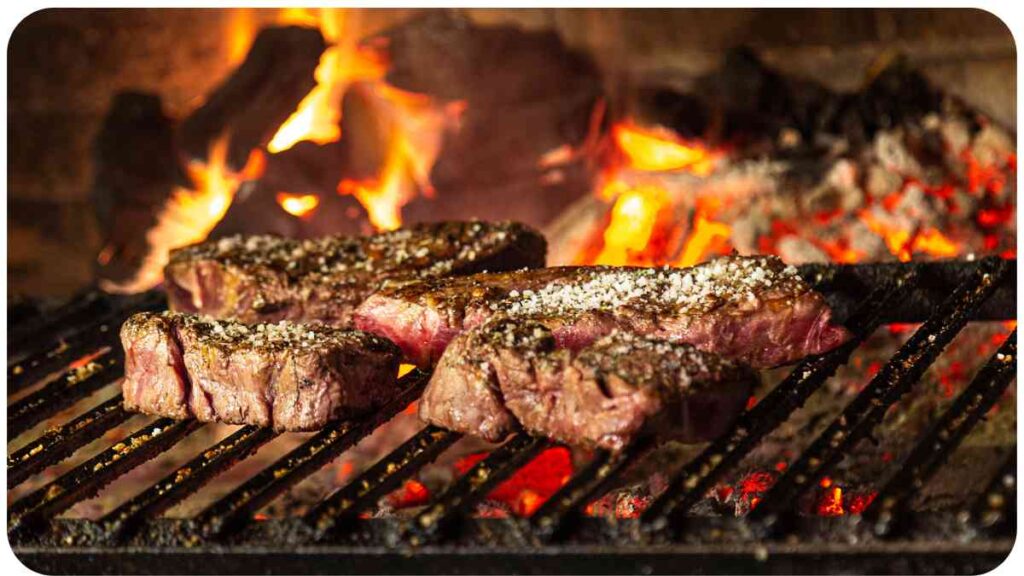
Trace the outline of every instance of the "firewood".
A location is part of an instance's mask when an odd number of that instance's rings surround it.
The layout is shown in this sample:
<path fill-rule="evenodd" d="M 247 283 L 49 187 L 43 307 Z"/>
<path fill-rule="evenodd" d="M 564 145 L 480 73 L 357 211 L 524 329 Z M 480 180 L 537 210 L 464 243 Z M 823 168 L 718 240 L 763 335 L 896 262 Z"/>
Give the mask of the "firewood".
<path fill-rule="evenodd" d="M 212 142 L 223 134 L 230 138 L 227 156 L 228 165 L 235 170 L 241 170 L 245 165 L 252 150 L 265 146 L 316 84 L 314 73 L 327 44 L 318 29 L 296 26 L 265 28 L 256 37 L 243 63 L 211 94 L 204 104 L 197 109 L 182 123 L 179 135 L 182 149 L 193 158 L 206 159 Z"/>
<path fill-rule="evenodd" d="M 146 231 L 156 224 L 158 214 L 177 186 L 187 183 L 187 177 L 178 161 L 179 156 L 174 143 L 173 122 L 164 112 L 160 98 L 155 95 L 137 92 L 124 92 L 116 95 L 94 143 L 95 173 L 92 188 L 92 197 L 104 245 L 97 271 L 100 278 L 117 282 L 131 278 L 148 252 Z"/>

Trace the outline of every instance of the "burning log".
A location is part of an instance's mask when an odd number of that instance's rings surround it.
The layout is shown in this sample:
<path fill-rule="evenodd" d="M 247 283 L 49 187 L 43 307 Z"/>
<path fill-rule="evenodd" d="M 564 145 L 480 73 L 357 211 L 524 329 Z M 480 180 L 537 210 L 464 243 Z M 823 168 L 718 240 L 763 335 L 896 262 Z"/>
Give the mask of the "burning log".
<path fill-rule="evenodd" d="M 193 158 L 206 159 L 213 142 L 225 134 L 231 137 L 226 159 L 233 170 L 240 171 L 246 164 L 252 150 L 265 146 L 283 123 L 316 84 L 314 73 L 327 44 L 318 29 L 294 26 L 263 29 L 255 39 L 244 61 L 227 80 L 218 87 L 201 107 L 196 110 L 182 123 L 179 133 L 182 149 Z"/>
<path fill-rule="evenodd" d="M 577 150 L 594 130 L 594 112 L 603 95 L 601 75 L 589 57 L 566 47 L 556 33 L 527 31 L 511 26 L 478 27 L 457 12 L 435 10 L 364 41 L 365 47 L 386 53 L 389 66 L 385 80 L 394 87 L 426 95 L 439 101 L 465 103 L 456 130 L 447 132 L 429 179 L 438 192 L 433 199 L 415 201 L 407 208 L 414 219 L 437 213 L 495 218 L 515 217 L 537 225 L 545 224 L 590 186 L 588 170 L 577 157 L 552 169 L 544 165 L 543 158 L 554 150 Z M 472 197 L 493 195 L 497 186 L 516 201 L 506 203 Z M 512 216 L 506 211 L 514 206 L 518 213 Z"/>
<path fill-rule="evenodd" d="M 127 280 L 134 274 L 149 251 L 145 233 L 156 224 L 159 212 L 178 184 L 188 180 L 179 162 L 174 140 L 173 121 L 165 115 L 160 98 L 154 95 L 137 92 L 122 92 L 115 97 L 94 144 L 96 170 L 92 190 L 93 201 L 101 230 L 104 235 L 103 248 L 98 258 L 98 275 L 100 279 L 116 282 Z"/>

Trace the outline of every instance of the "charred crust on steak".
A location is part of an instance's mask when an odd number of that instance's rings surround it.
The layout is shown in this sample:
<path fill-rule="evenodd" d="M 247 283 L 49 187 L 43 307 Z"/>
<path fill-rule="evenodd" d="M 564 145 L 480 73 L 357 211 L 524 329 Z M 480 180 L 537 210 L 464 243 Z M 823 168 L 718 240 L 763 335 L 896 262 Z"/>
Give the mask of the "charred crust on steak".
<path fill-rule="evenodd" d="M 365 332 L 341 329 L 318 323 L 300 324 L 287 322 L 267 323 L 253 325 L 227 320 L 220 320 L 189 314 L 167 311 L 158 313 L 139 313 L 129 318 L 123 328 L 129 336 L 133 331 L 144 330 L 146 325 L 155 322 L 165 323 L 178 329 L 186 327 L 192 330 L 200 344 L 225 349 L 238 349 L 310 351 L 325 351 L 344 346 L 355 346 L 368 351 L 399 354 L 397 347 L 387 339 Z"/>
<path fill-rule="evenodd" d="M 226 266 L 258 270 L 282 275 L 293 282 L 310 281 L 340 286 L 364 283 L 369 275 L 387 280 L 392 277 L 428 278 L 448 274 L 468 263 L 484 260 L 509 247 L 510 240 L 526 238 L 529 244 L 540 248 L 541 260 L 535 265 L 543 265 L 544 240 L 538 234 L 524 225 L 514 222 L 487 223 L 477 221 L 424 224 L 365 237 L 341 236 L 299 240 L 270 235 L 232 236 L 171 251 L 168 266 L 186 264 L 201 260 L 217 261 Z"/>

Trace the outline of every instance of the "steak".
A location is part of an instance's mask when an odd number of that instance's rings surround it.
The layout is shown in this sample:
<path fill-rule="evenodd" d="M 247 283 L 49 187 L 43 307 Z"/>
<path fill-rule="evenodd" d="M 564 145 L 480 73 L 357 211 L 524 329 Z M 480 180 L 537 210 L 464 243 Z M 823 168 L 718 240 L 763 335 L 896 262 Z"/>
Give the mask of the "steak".
<path fill-rule="evenodd" d="M 577 350 L 616 330 L 693 344 L 697 348 L 763 368 L 792 363 L 808 355 L 822 353 L 836 347 L 850 337 L 846 329 L 833 323 L 827 302 L 801 279 L 795 268 L 774 257 L 722 257 L 692 268 L 561 267 L 430 280 L 383 289 L 370 297 L 355 311 L 355 327 L 385 336 L 398 344 L 408 360 L 426 367 L 437 361 L 454 335 L 499 316 L 537 320 L 550 328 L 559 346 Z"/>
<path fill-rule="evenodd" d="M 618 331 L 578 351 L 558 347 L 553 332 L 541 323 L 498 319 L 457 336 L 444 353 L 421 400 L 418 414 L 425 422 L 499 442 L 520 425 L 529 432 L 572 445 L 620 450 L 642 434 L 693 443 L 711 440 L 726 430 L 743 408 L 758 377 L 748 366 L 700 351 L 691 345 L 664 341 Z"/>
<path fill-rule="evenodd" d="M 544 266 L 547 243 L 539 233 L 519 223 L 447 222 L 419 225 L 410 228 L 363 237 L 336 236 L 310 240 L 298 240 L 266 235 L 225 237 L 172 251 L 164 273 L 170 308 L 175 311 L 204 314 L 218 319 L 233 319 L 248 323 L 289 321 L 318 321 L 342 327 L 349 327 L 352 310 L 370 294 L 383 286 L 395 286 L 417 279 Z"/>
<path fill-rule="evenodd" d="M 138 313 L 127 320 L 120 333 L 125 352 L 124 404 L 126 409 L 177 419 L 195 418 L 201 421 L 260 425 L 288 431 L 307 431 L 322 428 L 328 421 L 360 415 L 379 407 L 400 392 L 396 379 L 401 351 L 388 340 L 363 332 L 345 330 L 320 324 L 300 325 L 287 323 L 250 325 L 177 313 Z"/>

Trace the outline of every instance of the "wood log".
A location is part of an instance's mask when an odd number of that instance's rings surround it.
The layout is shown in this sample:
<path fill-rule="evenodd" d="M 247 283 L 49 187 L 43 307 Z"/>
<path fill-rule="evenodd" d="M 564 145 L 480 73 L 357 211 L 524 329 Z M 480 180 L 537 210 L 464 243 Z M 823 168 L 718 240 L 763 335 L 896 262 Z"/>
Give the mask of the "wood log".
<path fill-rule="evenodd" d="M 314 73 L 327 44 L 318 29 L 296 26 L 264 28 L 256 37 L 243 63 L 182 123 L 179 134 L 181 148 L 192 158 L 205 160 L 213 142 L 223 134 L 230 138 L 227 156 L 228 166 L 237 171 L 243 168 L 253 150 L 265 146 L 316 84 Z"/>
<path fill-rule="evenodd" d="M 98 278 L 115 282 L 127 281 L 134 275 L 149 250 L 145 232 L 157 223 L 158 214 L 177 186 L 186 184 L 188 179 L 178 161 L 179 155 L 175 146 L 173 122 L 164 112 L 159 96 L 137 92 L 124 92 L 116 95 L 94 143 L 95 172 L 91 193 L 103 241 L 103 248 L 97 266 Z"/>

